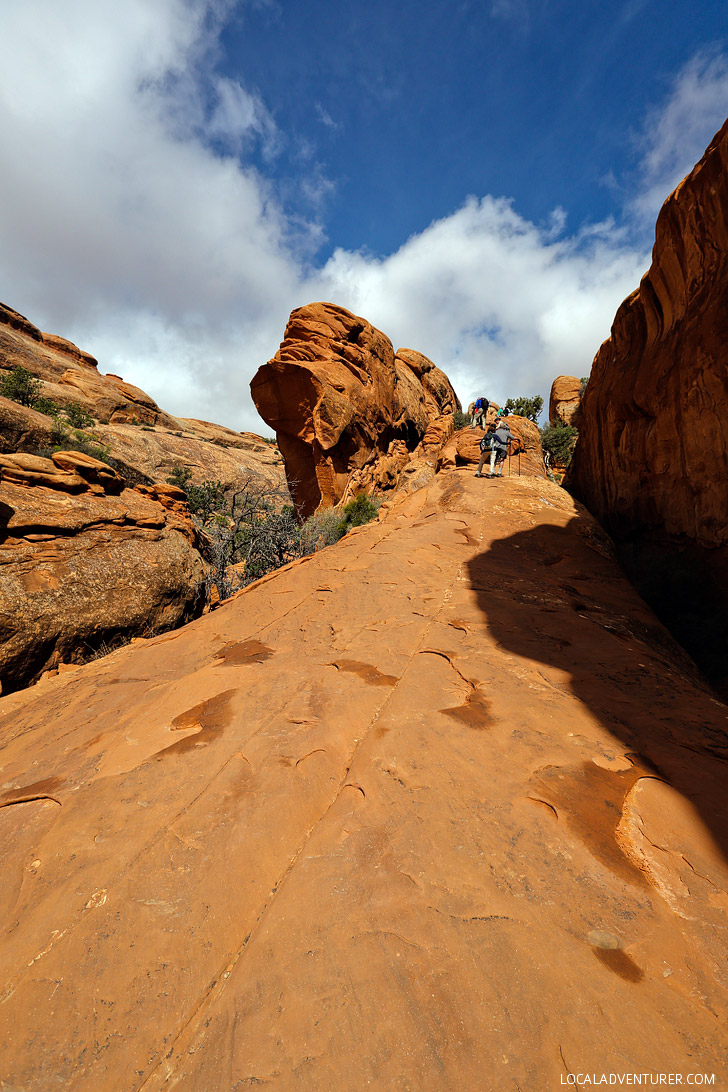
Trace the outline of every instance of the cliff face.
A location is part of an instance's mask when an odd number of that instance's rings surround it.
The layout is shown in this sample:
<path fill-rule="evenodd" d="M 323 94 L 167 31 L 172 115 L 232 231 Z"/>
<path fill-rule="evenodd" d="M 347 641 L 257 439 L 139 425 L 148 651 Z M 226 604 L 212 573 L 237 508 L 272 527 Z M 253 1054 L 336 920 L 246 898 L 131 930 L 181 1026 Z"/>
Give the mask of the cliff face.
<path fill-rule="evenodd" d="M 395 1090 L 552 1089 L 576 1073 L 715 1073 L 718 1085 L 727 1078 L 728 1002 L 724 937 L 727 905 L 726 711 L 695 679 L 685 658 L 625 580 L 598 525 L 561 489 L 538 478 L 483 483 L 465 468 L 439 474 L 430 485 L 387 506 L 377 522 L 252 586 L 215 612 L 166 637 L 140 642 L 0 701 L 0 921 L 4 938 L 0 1054 L 9 1088 L 221 1092 L 261 1085 L 276 1092 Z"/>
<path fill-rule="evenodd" d="M 73 401 L 80 405 L 96 420 L 90 431 L 95 442 L 106 447 L 117 468 L 132 481 L 149 483 L 164 481 L 177 463 L 189 467 L 195 484 L 208 479 L 220 479 L 225 487 L 236 488 L 250 476 L 273 485 L 284 482 L 282 459 L 274 445 L 264 443 L 261 437 L 202 421 L 177 418 L 161 409 L 148 394 L 117 376 L 99 372 L 96 359 L 59 336 L 44 333 L 16 311 L 0 303 L 0 379 L 16 366 L 24 367 L 43 383 L 42 394 L 62 407 Z M 53 445 L 53 422 L 50 417 L 0 396 L 0 452 L 34 454 Z"/>
<path fill-rule="evenodd" d="M 329 303 L 315 303 L 292 311 L 282 344 L 272 361 L 260 368 L 251 382 L 251 394 L 260 415 L 276 431 L 278 443 L 285 460 L 288 483 L 299 514 L 305 518 L 321 506 L 333 505 L 359 490 L 384 492 L 395 487 L 430 425 L 461 407 L 446 375 L 422 354 L 403 348 L 396 355 L 389 339 L 365 320 Z"/>
<path fill-rule="evenodd" d="M 652 263 L 639 288 L 619 307 L 609 339 L 599 349 L 582 403 L 579 440 L 567 479 L 567 485 L 620 541 L 628 543 L 627 563 L 649 596 L 656 564 L 662 565 L 665 590 L 653 589 L 655 607 L 668 611 L 674 625 L 688 635 L 688 647 L 695 653 L 688 631 L 713 627 L 710 645 L 724 644 L 728 631 L 713 626 L 728 604 L 728 292 L 728 126 L 726 122 L 697 165 L 665 203 L 658 217 Z M 676 604 L 687 596 L 693 608 L 693 620 L 674 614 Z M 708 589 L 703 604 L 699 585 Z M 728 664 L 718 670 L 726 676 Z"/>

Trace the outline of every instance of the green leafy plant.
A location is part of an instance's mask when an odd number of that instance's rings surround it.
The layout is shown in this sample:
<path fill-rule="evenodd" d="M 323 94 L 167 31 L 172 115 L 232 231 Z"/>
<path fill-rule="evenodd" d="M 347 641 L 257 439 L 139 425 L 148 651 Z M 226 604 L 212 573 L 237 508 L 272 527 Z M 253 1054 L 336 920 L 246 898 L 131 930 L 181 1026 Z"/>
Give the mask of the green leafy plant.
<path fill-rule="evenodd" d="M 344 507 L 339 525 L 342 536 L 354 527 L 362 526 L 376 518 L 378 511 L 378 505 L 366 494 L 360 493 Z"/>
<path fill-rule="evenodd" d="M 41 396 L 42 384 L 31 372 L 21 366 L 16 366 L 9 373 L 5 375 L 0 383 L 0 393 L 5 397 L 27 407 L 33 407 Z"/>
<path fill-rule="evenodd" d="M 338 541 L 344 532 L 341 527 L 342 521 L 340 513 L 335 508 L 323 508 L 306 520 L 300 528 L 301 555 L 309 555 Z"/>
<path fill-rule="evenodd" d="M 547 462 L 565 467 L 569 465 L 578 436 L 578 430 L 572 426 L 545 426 L 540 432 L 543 451 L 549 456 Z"/>
<path fill-rule="evenodd" d="M 543 409 L 543 399 L 539 394 L 531 397 L 520 397 L 513 399 L 509 398 L 506 402 L 504 408 L 504 414 L 512 414 L 524 417 L 536 423 Z"/>
<path fill-rule="evenodd" d="M 457 410 L 453 413 L 454 427 L 455 431 L 458 431 L 468 426 L 470 422 L 470 418 L 469 415 L 461 410 Z"/>
<path fill-rule="evenodd" d="M 74 401 L 70 401 L 63 406 L 63 412 L 74 429 L 82 429 L 93 425 L 94 419 L 88 411 L 79 403 Z"/>
<path fill-rule="evenodd" d="M 38 412 L 50 417 L 56 417 L 61 411 L 60 405 L 51 399 L 41 395 L 33 404 L 32 408 Z"/>
<path fill-rule="evenodd" d="M 584 395 L 583 394 L 588 384 L 590 376 L 582 377 L 580 381 L 580 394 Z"/>
<path fill-rule="evenodd" d="M 170 473 L 166 480 L 168 484 L 176 486 L 186 492 L 192 477 L 192 472 L 189 467 L 176 463 L 173 467 Z"/>

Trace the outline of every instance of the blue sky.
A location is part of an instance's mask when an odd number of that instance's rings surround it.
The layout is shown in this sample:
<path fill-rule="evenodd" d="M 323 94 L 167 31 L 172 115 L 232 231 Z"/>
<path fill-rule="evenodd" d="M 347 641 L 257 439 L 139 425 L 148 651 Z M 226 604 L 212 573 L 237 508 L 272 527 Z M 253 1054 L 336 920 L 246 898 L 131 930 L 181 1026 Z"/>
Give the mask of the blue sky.
<path fill-rule="evenodd" d="M 232 77 L 241 75 L 260 95 L 287 138 L 276 169 L 293 181 L 312 162 L 332 187 L 321 202 L 328 238 L 320 253 L 325 256 L 334 245 L 387 255 L 431 221 L 457 209 L 467 195 L 508 196 L 522 216 L 536 223 L 546 222 L 555 206 L 566 207 L 571 227 L 619 214 L 640 159 L 640 132 L 647 113 L 665 98 L 678 71 L 697 54 L 718 52 L 728 34 L 726 4 L 677 0 L 521 0 L 438 2 L 375 0 L 345 5 L 319 0 L 310 3 L 262 4 L 240 13 L 223 34 L 221 67 Z M 289 198 L 291 207 L 305 215 L 311 212 L 302 196 Z"/>
<path fill-rule="evenodd" d="M 266 433 L 249 399 L 248 384 L 257 367 L 275 353 L 291 308 L 325 298 L 365 316 L 400 345 L 421 350 L 448 372 L 464 402 L 482 392 L 495 399 L 547 391 L 558 373 L 585 375 L 622 299 L 635 288 L 647 266 L 658 208 L 728 115 L 728 21 L 723 3 L 679 0 L 473 0 L 332 3 L 328 0 L 71 0 L 0 0 L 0 169 L 0 298 L 46 329 L 69 337 L 99 357 L 100 366 L 144 387 L 168 410 Z"/>

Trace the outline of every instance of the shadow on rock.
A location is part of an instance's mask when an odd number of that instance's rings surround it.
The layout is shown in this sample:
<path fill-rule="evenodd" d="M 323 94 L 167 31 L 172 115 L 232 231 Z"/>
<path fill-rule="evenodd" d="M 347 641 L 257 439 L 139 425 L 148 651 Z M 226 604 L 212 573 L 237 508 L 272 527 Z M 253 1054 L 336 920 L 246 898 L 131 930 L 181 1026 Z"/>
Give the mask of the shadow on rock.
<path fill-rule="evenodd" d="M 556 810 L 560 803 L 566 807 L 572 827 L 592 828 L 590 842 L 601 846 L 614 865 L 624 851 L 641 867 L 639 843 L 645 836 L 645 817 L 633 808 L 634 845 L 626 850 L 617 828 L 627 808 L 626 798 L 639 780 L 656 826 L 679 832 L 690 826 L 695 811 L 715 841 L 711 859 L 728 858 L 728 815 L 725 787 L 728 770 L 728 710 L 707 686 L 691 660 L 666 631 L 627 580 L 615 560 L 611 541 L 591 518 L 575 518 L 566 527 L 544 524 L 497 541 L 468 563 L 470 583 L 495 642 L 508 652 L 567 674 L 570 689 L 623 750 L 621 769 L 552 768 L 542 799 Z M 597 830 L 601 811 L 612 816 L 610 832 Z M 563 689 L 564 680 L 547 671 L 556 687 Z M 569 733 L 567 705 L 563 732 Z"/>

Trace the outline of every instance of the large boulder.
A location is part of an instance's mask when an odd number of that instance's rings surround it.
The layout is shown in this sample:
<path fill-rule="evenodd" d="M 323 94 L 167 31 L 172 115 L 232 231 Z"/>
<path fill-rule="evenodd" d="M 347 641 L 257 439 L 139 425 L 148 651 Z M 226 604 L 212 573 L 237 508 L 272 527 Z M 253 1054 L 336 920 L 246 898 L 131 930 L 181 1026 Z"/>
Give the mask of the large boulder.
<path fill-rule="evenodd" d="M 549 421 L 552 426 L 571 426 L 578 427 L 580 415 L 580 406 L 582 394 L 582 380 L 576 377 L 563 375 L 557 377 L 553 382 L 551 389 L 549 403 Z"/>
<path fill-rule="evenodd" d="M 711 658 L 727 646 L 728 632 L 728 428 L 728 121 L 715 137 L 699 163 L 668 198 L 659 214 L 651 266 L 637 290 L 619 307 L 610 337 L 598 351 L 582 403 L 579 441 L 567 477 L 567 485 L 628 549 L 656 608 L 659 599 L 692 650 L 690 629 Z M 717 669 L 728 687 L 728 661 Z M 682 615 L 674 613 L 681 603 L 686 609 Z"/>
<path fill-rule="evenodd" d="M 352 482 L 359 491 L 387 491 L 395 487 L 413 452 L 418 448 L 432 422 L 459 409 L 459 402 L 446 376 L 428 358 L 412 350 L 400 349 L 396 355 L 389 339 L 366 320 L 330 303 L 315 303 L 293 310 L 286 328 L 284 339 L 274 358 L 259 369 L 251 383 L 251 393 L 260 415 L 275 431 L 285 462 L 288 482 L 299 516 L 306 517 L 319 507 L 332 505 L 347 497 Z"/>
<path fill-rule="evenodd" d="M 440 474 L 427 488 L 394 499 L 379 521 L 251 586 L 210 616 L 0 699 L 0 925 L 3 937 L 0 1040 L 5 1089 L 82 1092 L 363 1092 L 550 1092 L 606 1072 L 625 1085 L 635 1074 L 714 1075 L 717 1089 L 728 1080 L 728 983 L 726 979 L 726 708 L 715 702 L 613 561 L 605 533 L 562 488 L 532 477 L 484 485 L 466 469 Z"/>
<path fill-rule="evenodd" d="M 169 485 L 128 489 L 124 480 L 108 465 L 80 452 L 62 451 L 49 459 L 23 453 L 0 455 L 0 680 L 3 691 L 19 688 L 60 663 L 79 662 L 120 641 L 169 629 L 200 614 L 205 603 L 205 565 L 200 550 L 203 545 L 190 519 L 183 492 Z"/>

